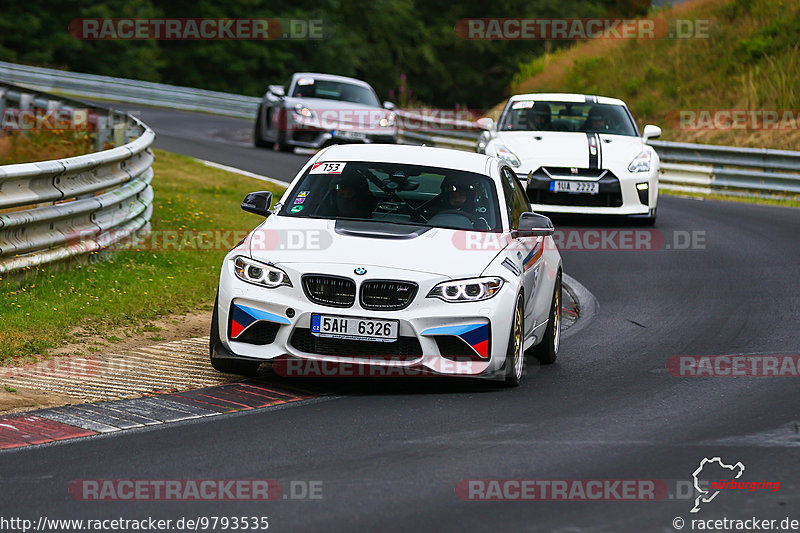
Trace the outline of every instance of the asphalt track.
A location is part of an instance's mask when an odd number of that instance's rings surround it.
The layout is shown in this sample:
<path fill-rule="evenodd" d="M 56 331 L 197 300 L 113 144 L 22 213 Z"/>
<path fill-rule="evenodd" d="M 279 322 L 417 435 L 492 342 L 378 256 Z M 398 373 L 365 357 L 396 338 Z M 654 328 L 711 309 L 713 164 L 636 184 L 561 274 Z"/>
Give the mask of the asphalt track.
<path fill-rule="evenodd" d="M 592 321 L 563 342 L 557 364 L 547 367 L 528 365 L 526 379 L 518 389 L 508 390 L 462 382 L 373 380 L 326 384 L 333 395 L 279 409 L 258 410 L 0 453 L 0 517 L 48 518 L 169 518 L 207 516 L 269 516 L 270 531 L 306 532 L 317 531 L 674 531 L 673 518 L 682 517 L 689 532 L 692 519 L 800 519 L 800 395 L 798 378 L 674 377 L 665 369 L 668 358 L 679 355 L 798 354 L 800 302 L 800 209 L 661 197 L 657 231 L 666 241 L 655 250 L 562 250 L 565 270 L 593 293 L 600 305 Z M 322 481 L 322 499 L 299 501 L 281 499 L 271 502 L 82 502 L 69 496 L 69 482 L 79 479 L 276 479 L 287 489 L 291 481 Z M 286 180 L 308 157 L 253 149 L 246 143 L 249 122 L 219 117 L 141 108 L 141 116 L 159 135 L 155 146 Z M 600 480 L 662 480 L 671 494 L 660 501 L 463 502 L 454 492 L 459 481 L 473 479 Z M 724 491 L 691 515 L 692 500 L 676 494 L 704 457 L 747 466 L 741 480 L 780 481 L 779 491 Z M 559 230 L 598 229 L 598 220 L 556 220 Z M 675 249 L 692 232 L 703 240 L 692 249 Z"/>

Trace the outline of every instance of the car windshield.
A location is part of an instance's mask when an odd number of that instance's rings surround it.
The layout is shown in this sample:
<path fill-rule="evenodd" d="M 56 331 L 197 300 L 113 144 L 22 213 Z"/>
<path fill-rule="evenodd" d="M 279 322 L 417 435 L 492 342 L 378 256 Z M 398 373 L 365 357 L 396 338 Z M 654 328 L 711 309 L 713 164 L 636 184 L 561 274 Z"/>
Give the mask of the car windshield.
<path fill-rule="evenodd" d="M 288 196 L 278 214 L 291 217 L 353 220 L 480 231 L 499 231 L 501 225 L 494 182 L 485 175 L 451 169 L 408 164 L 373 162 L 342 162 L 330 161 L 315 164 L 308 170 Z"/>
<path fill-rule="evenodd" d="M 379 107 L 381 107 L 377 97 L 370 88 L 360 85 L 345 82 L 311 78 L 306 76 L 305 78 L 299 78 L 295 84 L 294 89 L 291 96 L 301 98 L 317 98 L 343 101 Z"/>
<path fill-rule="evenodd" d="M 544 131 L 601 133 L 630 136 L 637 136 L 635 126 L 625 108 L 622 105 L 521 100 L 512 103 L 503 115 L 499 129 L 503 131 Z"/>

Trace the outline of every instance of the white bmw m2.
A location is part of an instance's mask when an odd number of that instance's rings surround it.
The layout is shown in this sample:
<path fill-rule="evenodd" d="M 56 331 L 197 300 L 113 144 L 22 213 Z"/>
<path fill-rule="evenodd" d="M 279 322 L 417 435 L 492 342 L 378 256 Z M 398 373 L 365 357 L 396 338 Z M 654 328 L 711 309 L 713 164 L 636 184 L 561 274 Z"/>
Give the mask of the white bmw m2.
<path fill-rule="evenodd" d="M 223 261 L 210 338 L 211 364 L 219 371 L 244 375 L 253 374 L 264 361 L 323 362 L 327 365 L 382 366 L 434 375 L 465 376 L 499 379 L 513 387 L 522 379 L 526 352 L 544 364 L 555 362 L 560 343 L 562 262 L 552 238 L 553 226 L 549 218 L 532 212 L 524 189 L 510 165 L 500 158 L 439 148 L 390 145 L 340 145 L 324 149 L 308 160 L 274 208 L 269 191 L 248 194 L 241 208 L 265 218 Z"/>

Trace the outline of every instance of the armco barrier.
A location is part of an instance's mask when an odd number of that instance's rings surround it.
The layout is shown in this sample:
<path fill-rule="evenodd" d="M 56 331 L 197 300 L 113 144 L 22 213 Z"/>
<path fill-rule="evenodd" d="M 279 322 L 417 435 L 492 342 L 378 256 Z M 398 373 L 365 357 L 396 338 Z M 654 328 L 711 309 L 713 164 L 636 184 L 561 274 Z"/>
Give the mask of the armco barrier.
<path fill-rule="evenodd" d="M 183 110 L 212 112 L 243 118 L 254 118 L 257 110 L 259 98 L 219 92 L 120 78 L 64 71 L 53 69 L 15 64 L 0 61 L 0 80 L 44 91 L 55 91 L 80 97 L 104 99 L 146 105 L 169 107 Z"/>
<path fill-rule="evenodd" d="M 746 148 L 657 141 L 649 142 L 658 152 L 661 159 L 661 187 L 707 193 L 711 192 L 732 195 L 749 195 L 765 197 L 776 197 L 800 194 L 800 152 L 792 151 Z"/>
<path fill-rule="evenodd" d="M 133 117 L 99 107 L 6 84 L 0 84 L 0 107 L 4 109 L 91 109 L 100 145 L 114 137 L 117 147 L 86 155 L 63 159 L 0 166 L 0 273 L 18 270 L 103 249 L 133 232 L 148 226 L 152 210 L 153 191 L 151 187 L 153 155 L 149 148 L 156 136 L 151 129 Z"/>
<path fill-rule="evenodd" d="M 650 141 L 661 157 L 661 183 L 663 188 L 708 193 L 777 197 L 800 194 L 800 152 L 704 145 L 659 141 Z M 246 118 L 255 118 L 259 98 L 118 78 L 67 72 L 0 62 L 0 79 L 42 89 L 53 89 L 87 97 L 98 97 L 127 102 L 217 113 Z M 399 131 L 400 143 L 434 146 L 471 151 L 475 151 L 480 131 L 475 123 L 433 118 L 415 110 L 397 110 L 400 124 L 412 125 Z"/>

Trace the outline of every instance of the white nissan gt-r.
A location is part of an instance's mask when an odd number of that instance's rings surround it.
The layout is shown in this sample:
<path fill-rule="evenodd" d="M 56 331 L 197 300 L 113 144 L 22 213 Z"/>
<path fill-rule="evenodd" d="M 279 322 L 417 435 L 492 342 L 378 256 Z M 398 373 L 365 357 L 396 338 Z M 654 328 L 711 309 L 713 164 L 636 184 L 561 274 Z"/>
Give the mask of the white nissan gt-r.
<path fill-rule="evenodd" d="M 271 211 L 271 192 L 250 193 L 241 208 L 266 218 L 223 261 L 210 338 L 211 363 L 219 371 L 251 375 L 264 361 L 283 361 L 394 368 L 399 371 L 417 371 L 423 374 L 495 378 L 515 386 L 523 376 L 525 351 L 544 363 L 553 363 L 559 347 L 561 316 L 561 257 L 552 240 L 553 226 L 547 217 L 531 212 L 525 192 L 509 164 L 499 158 L 429 147 L 386 145 L 340 145 L 319 151 L 301 170 Z"/>
<path fill-rule="evenodd" d="M 510 98 L 497 124 L 486 118 L 477 121 L 486 130 L 478 140 L 477 151 L 502 158 L 514 167 L 515 172 L 524 183 L 533 208 L 537 212 L 623 215 L 642 218 L 645 224 L 653 224 L 656 219 L 658 192 L 659 156 L 646 142 L 661 135 L 661 128 L 647 124 L 641 137 L 631 114 L 623 101 L 613 98 L 573 94 L 522 94 Z"/>

